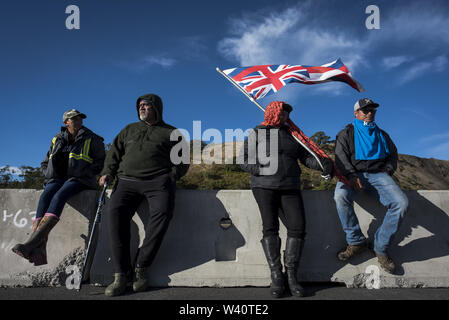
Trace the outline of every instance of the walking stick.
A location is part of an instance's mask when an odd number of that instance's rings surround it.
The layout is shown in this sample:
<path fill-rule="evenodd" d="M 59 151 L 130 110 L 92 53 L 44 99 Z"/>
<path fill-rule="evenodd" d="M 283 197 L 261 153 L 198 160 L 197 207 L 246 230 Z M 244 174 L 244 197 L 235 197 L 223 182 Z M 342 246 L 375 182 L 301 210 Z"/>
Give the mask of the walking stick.
<path fill-rule="evenodd" d="M 78 285 L 77 291 L 81 290 L 82 283 L 87 280 L 93 260 L 95 253 L 96 246 L 98 238 L 98 230 L 97 226 L 100 224 L 102 211 L 105 201 L 105 197 L 106 191 L 108 184 L 106 181 L 98 201 L 98 205 L 97 209 L 88 244 L 83 264 L 82 269 L 80 276 L 79 287 Z"/>

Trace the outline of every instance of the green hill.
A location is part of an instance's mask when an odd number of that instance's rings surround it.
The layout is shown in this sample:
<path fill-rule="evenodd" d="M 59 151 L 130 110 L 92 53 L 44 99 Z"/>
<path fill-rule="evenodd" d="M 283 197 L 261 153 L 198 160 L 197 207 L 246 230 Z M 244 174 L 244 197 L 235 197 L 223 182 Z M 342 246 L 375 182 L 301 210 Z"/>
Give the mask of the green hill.
<path fill-rule="evenodd" d="M 401 188 L 405 190 L 449 190 L 449 161 L 421 158 L 411 155 L 399 154 L 398 168 L 393 177 Z M 178 181 L 178 188 L 183 189 L 196 189 L 200 190 L 215 189 L 250 189 L 250 175 L 242 170 L 235 164 L 191 164 L 189 170 L 185 176 Z M 322 180 L 320 172 L 309 169 L 300 164 L 302 170 L 301 183 L 301 188 L 305 190 L 333 190 L 337 182 L 336 177 L 329 181 Z M 334 143 L 327 141 L 323 144 L 319 146 L 334 160 Z M 234 150 L 239 150 L 242 144 L 240 141 Z"/>

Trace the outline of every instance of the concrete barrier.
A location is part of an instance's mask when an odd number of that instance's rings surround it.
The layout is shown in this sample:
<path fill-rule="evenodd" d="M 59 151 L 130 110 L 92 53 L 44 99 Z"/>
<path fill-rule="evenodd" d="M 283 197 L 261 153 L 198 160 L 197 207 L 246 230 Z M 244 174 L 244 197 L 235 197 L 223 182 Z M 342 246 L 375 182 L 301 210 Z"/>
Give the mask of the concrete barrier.
<path fill-rule="evenodd" d="M 191 190 L 177 190 L 174 216 L 155 261 L 149 272 L 151 284 L 157 286 L 268 286 L 270 282 L 269 273 L 260 243 L 262 226 L 256 202 L 250 190 L 195 191 Z M 406 191 L 410 204 L 410 208 L 393 242 L 391 253 L 398 267 L 397 275 L 390 275 L 377 268 L 377 260 L 372 252 L 367 251 L 348 264 L 336 260 L 336 253 L 345 246 L 345 238 L 336 212 L 332 191 L 303 191 L 306 210 L 307 236 L 299 275 L 301 281 L 342 282 L 351 287 L 449 287 L 449 191 Z M 49 265 L 36 267 L 11 252 L 11 247 L 16 243 L 26 240 L 31 229 L 31 222 L 41 191 L 31 190 L 0 190 L 1 219 L 0 224 L 0 286 L 66 286 L 70 288 L 74 281 L 77 269 L 81 266 L 90 225 L 93 219 L 98 193 L 94 191 L 85 191 L 70 200 L 64 210 L 61 221 L 50 235 L 48 247 Z M 112 269 L 107 231 L 108 221 L 108 210 L 106 201 L 95 258 L 90 273 L 91 282 L 105 285 L 112 281 Z M 356 200 L 355 209 L 364 233 L 371 239 L 384 216 L 385 210 L 376 200 L 362 194 Z M 143 240 L 145 223 L 147 219 L 147 203 L 142 203 L 133 219 L 132 229 L 131 252 L 133 257 Z M 219 225 L 222 218 L 230 218 L 233 224 L 226 230 Z M 281 225 L 281 237 L 285 245 L 286 229 Z"/>

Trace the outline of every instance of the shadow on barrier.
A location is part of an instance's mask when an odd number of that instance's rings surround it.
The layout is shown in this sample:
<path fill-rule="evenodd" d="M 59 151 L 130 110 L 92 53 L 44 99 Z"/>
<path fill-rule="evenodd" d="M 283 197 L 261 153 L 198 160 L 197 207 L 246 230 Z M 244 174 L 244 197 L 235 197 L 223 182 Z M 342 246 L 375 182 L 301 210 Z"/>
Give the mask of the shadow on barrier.
<path fill-rule="evenodd" d="M 209 262 L 232 261 L 236 259 L 236 250 L 246 244 L 245 240 L 239 230 L 233 224 L 227 229 L 220 228 L 220 219 L 230 217 L 221 201 L 217 197 L 217 191 L 210 191 L 177 190 L 174 215 L 159 251 L 149 272 L 151 285 L 164 287 L 170 285 L 170 276 Z M 406 191 L 409 202 L 409 209 L 392 242 L 390 252 L 397 266 L 397 276 L 405 275 L 403 264 L 422 261 L 449 256 L 449 215 L 416 191 Z M 306 271 L 310 273 L 306 278 L 316 279 L 319 272 L 319 279 L 331 280 L 334 274 L 343 268 L 348 263 L 337 260 L 336 253 L 346 245 L 345 236 L 340 223 L 331 192 L 326 191 L 318 192 L 308 192 L 308 198 L 305 202 L 307 223 L 306 228 L 307 233 L 304 255 Z M 112 281 L 112 266 L 111 266 L 108 230 L 108 210 L 106 201 L 94 264 L 92 268 L 93 280 L 103 285 Z M 370 215 L 358 215 L 363 230 L 369 241 L 373 241 L 375 233 L 385 217 L 386 209 L 373 195 L 360 193 L 354 201 Z M 138 232 L 148 223 L 148 204 L 144 201 L 137 210 L 138 219 L 132 222 L 131 231 L 131 258 L 135 261 L 137 249 L 143 240 L 144 234 Z M 95 208 L 88 208 L 85 200 L 68 203 L 92 222 L 95 214 Z M 375 257 L 373 252 L 368 251 L 347 262 L 352 265 L 359 265 Z"/>
<path fill-rule="evenodd" d="M 449 239 L 447 230 L 449 230 L 449 217 L 445 212 L 421 195 L 416 191 L 411 191 L 406 193 L 409 199 L 409 208 L 391 244 L 391 255 L 397 266 L 396 275 L 404 275 L 404 270 L 402 266 L 404 263 L 413 262 L 424 261 L 449 255 Z M 365 210 L 374 213 L 375 219 L 368 229 L 368 235 L 372 240 L 376 231 L 383 221 L 386 209 L 379 211 L 372 207 L 372 201 L 365 203 L 361 203 Z M 412 235 L 413 230 L 418 228 L 425 229 L 425 235 L 419 238 L 406 242 L 407 238 Z"/>
<path fill-rule="evenodd" d="M 432 199 L 432 192 L 426 193 L 427 198 L 416 191 L 405 191 L 409 201 L 409 208 L 391 244 L 389 252 L 397 266 L 395 276 L 424 276 L 427 268 L 430 277 L 436 271 L 435 277 L 441 276 L 439 272 L 443 272 L 444 266 L 435 266 L 410 264 L 414 262 L 421 262 L 449 256 L 449 215 L 428 199 Z M 374 258 L 377 265 L 377 260 L 373 251 L 368 250 L 355 257 L 348 262 L 342 262 L 337 259 L 337 253 L 346 247 L 345 235 L 341 225 L 333 198 L 333 191 L 309 191 L 305 204 L 306 208 L 307 228 L 306 244 L 304 252 L 304 263 L 299 275 L 303 280 L 312 282 L 341 281 L 351 283 L 350 278 L 357 279 L 364 270 L 358 270 L 352 275 L 338 273 L 348 264 L 358 266 Z M 354 201 L 368 214 L 357 213 L 362 229 L 369 242 L 373 242 L 374 234 L 382 223 L 387 209 L 374 196 L 361 192 Z M 320 288 L 312 290 L 309 294 L 314 295 Z M 404 264 L 408 264 L 407 270 L 404 270 Z M 440 195 L 434 194 L 435 200 Z"/>
<path fill-rule="evenodd" d="M 168 286 L 170 282 L 170 275 L 201 265 L 210 261 L 236 261 L 236 249 L 246 244 L 243 236 L 234 225 L 230 225 L 226 230 L 220 226 L 220 219 L 230 216 L 216 195 L 218 191 L 207 191 L 199 193 L 194 191 L 183 190 L 182 194 L 178 192 L 176 197 L 175 212 L 160 249 L 150 270 L 150 280 L 159 286 Z M 137 213 L 145 226 L 148 221 L 148 205 L 145 201 L 139 208 Z"/>
<path fill-rule="evenodd" d="M 430 201 L 421 195 L 416 191 L 407 191 L 406 194 L 409 200 L 409 207 L 390 246 L 389 253 L 396 265 L 396 270 L 395 275 L 401 276 L 405 274 L 403 264 L 411 262 L 425 261 L 435 258 L 449 256 L 449 238 L 447 230 L 449 230 L 449 215 L 442 210 Z M 387 209 L 379 202 L 379 196 L 375 197 L 362 193 L 356 198 L 355 202 L 368 213 L 372 215 L 374 219 L 370 222 L 367 232 L 368 241 L 372 243 L 376 232 L 381 225 L 385 216 Z M 374 257 L 374 252 L 368 252 L 354 258 L 350 263 L 354 265 L 360 264 Z M 407 240 L 415 229 L 420 233 L 415 235 L 413 240 Z"/>
<path fill-rule="evenodd" d="M 88 234 L 80 234 L 80 236 L 85 242 L 85 247 L 87 248 L 89 238 L 95 217 L 98 204 L 98 198 L 100 194 L 100 190 L 85 190 L 76 195 L 68 200 L 67 204 L 74 208 L 74 209 L 88 220 L 89 224 Z M 61 215 L 61 219 L 64 219 L 64 210 Z"/>
<path fill-rule="evenodd" d="M 175 208 L 173 216 L 160 248 L 149 270 L 149 278 L 152 286 L 167 287 L 170 283 L 170 276 L 181 271 L 187 270 L 211 261 L 232 261 L 236 259 L 236 250 L 245 244 L 245 240 L 239 230 L 232 224 L 226 230 L 220 226 L 220 220 L 230 216 L 216 195 L 218 191 L 204 191 L 200 192 L 185 190 L 181 194 L 178 189 L 175 200 Z M 91 272 L 92 280 L 102 284 L 107 284 L 113 280 L 112 275 L 113 274 L 108 232 L 108 199 L 103 212 L 103 217 L 97 250 Z M 144 230 L 149 220 L 149 204 L 143 199 L 137 210 L 138 219 L 134 218 L 131 224 L 131 260 L 135 266 L 138 253 L 138 249 L 141 245 L 145 236 Z"/>
<path fill-rule="evenodd" d="M 88 220 L 88 230 L 87 234 L 82 234 L 78 235 L 84 240 L 84 247 L 83 249 L 87 250 L 89 240 L 94 224 L 94 222 L 98 205 L 98 199 L 100 195 L 101 191 L 99 190 L 86 190 L 71 198 L 67 202 L 67 204 L 74 208 L 74 209 Z M 86 264 L 86 268 L 84 280 L 88 280 L 93 262 L 94 256 L 96 252 L 98 241 L 99 229 L 94 238 L 93 238 L 91 246 L 91 254 L 88 256 L 90 257 Z M 81 270 L 82 266 L 82 262 L 81 260 L 78 266 Z M 64 219 L 63 212 L 60 218 Z M 84 261 L 84 256 L 80 259 Z"/>

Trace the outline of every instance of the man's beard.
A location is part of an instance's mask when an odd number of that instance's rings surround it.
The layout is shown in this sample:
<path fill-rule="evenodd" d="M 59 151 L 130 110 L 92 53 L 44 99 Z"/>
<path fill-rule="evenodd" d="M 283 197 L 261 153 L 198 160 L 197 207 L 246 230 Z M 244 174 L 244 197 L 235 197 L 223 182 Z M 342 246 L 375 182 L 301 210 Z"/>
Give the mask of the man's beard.
<path fill-rule="evenodd" d="M 149 117 L 149 114 L 147 113 L 139 113 L 139 117 L 141 121 L 147 121 Z"/>

